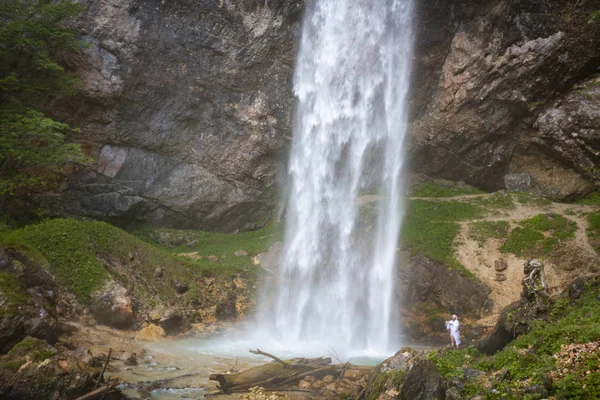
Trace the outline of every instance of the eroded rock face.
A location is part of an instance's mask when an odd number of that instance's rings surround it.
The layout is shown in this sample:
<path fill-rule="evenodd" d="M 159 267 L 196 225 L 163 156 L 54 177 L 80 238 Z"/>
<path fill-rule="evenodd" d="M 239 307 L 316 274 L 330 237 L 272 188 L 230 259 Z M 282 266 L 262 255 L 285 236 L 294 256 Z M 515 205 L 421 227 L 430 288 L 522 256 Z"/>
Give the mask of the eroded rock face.
<path fill-rule="evenodd" d="M 417 171 L 454 180 L 463 180 L 481 188 L 494 190 L 503 188 L 503 176 L 510 172 L 530 174 L 544 186 L 546 194 L 562 199 L 576 197 L 593 189 L 598 179 L 590 173 L 589 166 L 598 160 L 594 154 L 600 148 L 593 138 L 599 131 L 590 124 L 598 110 L 592 105 L 598 100 L 580 93 L 567 94 L 576 83 L 595 73 L 600 57 L 600 23 L 588 23 L 590 12 L 598 6 L 588 2 L 577 5 L 567 1 L 547 2 L 532 0 L 516 3 L 508 1 L 492 2 L 459 0 L 450 2 L 430 1 L 420 3 L 421 24 L 417 43 L 416 82 L 413 114 L 418 118 L 413 122 L 411 150 L 412 166 Z M 438 24 L 438 35 L 428 21 Z"/>
<path fill-rule="evenodd" d="M 103 286 L 101 290 L 92 293 L 92 301 L 89 307 L 92 314 L 97 321 L 102 324 L 121 329 L 131 328 L 135 320 L 133 304 L 128 292 L 124 287 L 114 281 L 110 280 Z"/>
<path fill-rule="evenodd" d="M 68 65 L 88 84 L 79 97 L 52 105 L 54 116 L 81 128 L 84 148 L 97 161 L 92 171 L 77 172 L 65 187 L 59 212 L 105 219 L 124 225 L 138 223 L 219 230 L 248 229 L 271 214 L 278 173 L 287 157 L 294 105 L 292 74 L 305 0 L 259 2 L 255 0 L 147 1 L 83 0 L 86 13 L 73 24 L 91 45 L 80 54 L 68 57 Z M 597 187 L 597 149 L 596 104 L 586 78 L 595 73 L 600 57 L 600 22 L 588 23 L 590 13 L 599 7 L 591 1 L 580 2 L 539 0 L 486 2 L 481 0 L 419 1 L 411 107 L 410 166 L 414 171 L 437 177 L 463 181 L 483 189 L 501 190 L 506 173 L 523 173 L 536 178 L 549 196 L 562 199 L 578 198 Z M 583 85 L 591 97 L 581 92 L 575 85 Z"/>
<path fill-rule="evenodd" d="M 28 335 L 55 343 L 63 328 L 56 318 L 57 293 L 58 289 L 52 276 L 39 265 L 33 262 L 19 252 L 0 248 L 0 354 L 6 353 L 17 343 Z"/>
<path fill-rule="evenodd" d="M 289 139 L 293 101 L 291 79 L 300 19 L 305 1 L 216 1 L 210 0 L 168 2 L 125 0 L 83 1 L 86 12 L 73 24 L 91 45 L 80 54 L 68 57 L 68 64 L 88 84 L 79 97 L 56 105 L 51 109 L 55 115 L 81 128 L 85 150 L 97 160 L 93 171 L 83 172 L 71 179 L 64 193 L 66 212 L 121 222 L 142 221 L 162 225 L 196 227 L 217 230 L 233 230 L 266 218 L 274 203 L 273 189 L 276 179 L 276 163 Z"/>

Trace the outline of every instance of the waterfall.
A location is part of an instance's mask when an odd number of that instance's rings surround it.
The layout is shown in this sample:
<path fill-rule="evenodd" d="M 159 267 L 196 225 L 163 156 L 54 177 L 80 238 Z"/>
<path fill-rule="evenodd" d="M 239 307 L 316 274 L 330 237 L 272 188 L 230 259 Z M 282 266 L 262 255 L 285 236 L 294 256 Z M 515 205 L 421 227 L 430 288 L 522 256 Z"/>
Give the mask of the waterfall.
<path fill-rule="evenodd" d="M 413 0 L 319 0 L 310 2 L 304 18 L 302 35 L 294 80 L 294 92 L 299 100 L 288 173 L 285 239 L 275 292 L 262 303 L 263 324 L 275 341 L 292 346 L 300 344 L 321 343 L 346 353 L 381 354 L 389 352 L 398 342 L 397 318 L 393 318 L 395 309 L 394 298 L 395 266 L 399 232 L 402 220 L 402 167 L 405 156 L 403 147 L 407 124 L 407 100 L 413 41 Z M 375 202 L 361 208 L 357 202 L 361 194 L 374 192 Z"/>

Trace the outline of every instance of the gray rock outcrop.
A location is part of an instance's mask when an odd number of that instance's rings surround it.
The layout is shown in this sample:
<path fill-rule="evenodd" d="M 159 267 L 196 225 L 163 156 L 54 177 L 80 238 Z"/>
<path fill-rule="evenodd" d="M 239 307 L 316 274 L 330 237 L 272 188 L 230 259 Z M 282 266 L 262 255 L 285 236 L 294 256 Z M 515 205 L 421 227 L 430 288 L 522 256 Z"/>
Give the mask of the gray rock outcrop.
<path fill-rule="evenodd" d="M 70 179 L 62 197 L 61 212 L 110 220 L 118 223 L 147 222 L 159 225 L 202 228 L 213 230 L 234 230 L 266 219 L 274 204 L 277 163 L 289 139 L 293 101 L 291 79 L 303 1 L 208 0 L 167 2 L 130 0 L 116 2 L 111 0 L 85 1 L 83 14 L 73 24 L 90 45 L 79 54 L 70 56 L 66 62 L 87 85 L 79 96 L 53 105 L 51 114 L 81 129 L 83 148 L 97 161 L 91 171 L 81 171 Z"/>
<path fill-rule="evenodd" d="M 54 208 L 56 212 L 105 219 L 127 226 L 134 223 L 228 231 L 248 229 L 268 218 L 276 201 L 278 175 L 282 172 L 290 142 L 293 110 L 292 73 L 305 1 L 208 0 L 167 2 L 132 0 L 82 0 L 86 12 L 72 24 L 91 45 L 79 54 L 67 57 L 67 65 L 87 84 L 79 96 L 50 105 L 52 115 L 81 129 L 82 148 L 96 160 L 94 168 L 72 174 Z M 593 76 L 600 61 L 600 21 L 588 23 L 590 12 L 599 8 L 594 1 L 579 2 L 538 0 L 486 2 L 481 0 L 419 1 L 411 109 L 410 167 L 413 171 L 467 183 L 488 190 L 502 189 L 505 174 L 525 174 L 535 179 L 545 194 L 557 199 L 577 199 L 598 188 L 598 84 Z"/>
<path fill-rule="evenodd" d="M 598 180 L 592 169 L 598 162 L 598 125 L 591 122 L 597 119 L 597 97 L 584 94 L 594 92 L 585 78 L 593 75 L 600 59 L 600 21 L 589 21 L 591 11 L 599 8 L 597 3 L 586 1 L 575 6 L 569 1 L 549 2 L 530 0 L 516 3 L 508 1 L 488 2 L 467 0 L 443 2 L 432 1 L 420 2 L 420 24 L 417 44 L 413 114 L 416 118 L 412 126 L 411 165 L 418 172 L 454 180 L 461 180 L 483 189 L 494 190 L 504 188 L 503 176 L 509 173 L 522 173 L 536 178 L 547 195 L 559 199 L 578 198 L 598 187 Z"/>

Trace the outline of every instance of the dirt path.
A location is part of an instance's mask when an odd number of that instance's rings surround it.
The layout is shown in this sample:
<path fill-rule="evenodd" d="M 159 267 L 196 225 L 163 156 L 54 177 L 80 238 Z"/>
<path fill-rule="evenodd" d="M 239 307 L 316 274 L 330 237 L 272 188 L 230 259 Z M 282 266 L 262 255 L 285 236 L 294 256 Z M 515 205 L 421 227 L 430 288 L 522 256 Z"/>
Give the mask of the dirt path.
<path fill-rule="evenodd" d="M 530 218 L 543 213 L 558 213 L 578 225 L 573 239 L 560 246 L 567 258 L 563 260 L 551 257 L 543 257 L 550 292 L 557 293 L 567 284 L 578 277 L 594 274 L 590 269 L 570 268 L 563 265 L 568 263 L 581 264 L 589 268 L 600 267 L 600 257 L 589 241 L 587 233 L 588 223 L 585 214 L 599 210 L 599 206 L 580 205 L 556 203 L 540 206 L 516 203 L 514 209 L 502 210 L 498 214 L 476 219 L 459 222 L 461 230 L 457 240 L 457 258 L 465 267 L 471 271 L 485 284 L 491 289 L 491 297 L 495 304 L 493 312 L 497 315 L 491 315 L 488 321 L 479 321 L 486 325 L 494 322 L 499 312 L 506 306 L 517 300 L 521 293 L 522 266 L 526 259 L 510 254 L 499 252 L 503 241 L 498 239 L 488 239 L 482 247 L 477 241 L 470 238 L 468 233 L 470 224 L 483 221 L 507 221 L 510 229 L 515 227 L 519 221 Z M 499 280 L 495 266 L 496 261 L 504 261 L 508 266 L 502 273 L 504 281 Z M 475 197 L 484 198 L 491 195 L 477 195 L 473 196 L 460 196 L 445 199 L 448 201 L 471 199 Z M 568 258 L 573 256 L 578 260 L 572 260 Z"/>
<path fill-rule="evenodd" d="M 526 204 L 513 201 L 515 207 L 510 209 L 500 209 L 490 208 L 487 216 L 458 222 L 461 228 L 456 243 L 456 258 L 491 289 L 491 297 L 495 304 L 492 314 L 479 322 L 484 325 L 493 325 L 501 309 L 520 298 L 521 290 L 522 268 L 526 259 L 510 254 L 499 252 L 504 241 L 497 239 L 488 239 L 482 246 L 477 241 L 470 238 L 468 232 L 470 223 L 485 221 L 507 221 L 511 230 L 517 226 L 518 222 L 545 213 L 557 213 L 578 225 L 573 239 L 561 245 L 560 251 L 562 255 L 558 257 L 544 257 L 547 279 L 551 292 L 557 293 L 567 284 L 579 276 L 593 274 L 594 267 L 600 270 L 600 257 L 591 244 L 587 236 L 588 222 L 585 214 L 600 210 L 600 206 L 557 203 L 551 203 L 542 205 Z M 465 201 L 489 198 L 495 194 L 475 194 L 441 198 L 423 197 L 411 197 L 410 200 L 421 200 L 445 202 L 456 201 Z M 358 202 L 361 207 L 370 207 L 382 197 L 375 195 L 367 195 L 359 198 Z M 502 273 L 506 280 L 499 281 L 495 267 L 496 260 L 505 262 L 508 266 Z"/>

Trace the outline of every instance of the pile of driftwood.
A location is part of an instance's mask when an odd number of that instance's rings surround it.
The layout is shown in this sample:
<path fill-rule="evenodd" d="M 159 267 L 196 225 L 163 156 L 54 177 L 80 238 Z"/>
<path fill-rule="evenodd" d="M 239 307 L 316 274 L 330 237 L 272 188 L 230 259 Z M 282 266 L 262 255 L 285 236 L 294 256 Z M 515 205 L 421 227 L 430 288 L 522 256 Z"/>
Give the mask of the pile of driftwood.
<path fill-rule="evenodd" d="M 245 392 L 254 387 L 261 387 L 267 390 L 285 391 L 291 387 L 297 385 L 300 380 L 310 375 L 320 379 L 327 375 L 331 375 L 337 379 L 342 379 L 349 364 L 341 364 L 333 365 L 331 357 L 311 358 L 303 358 L 285 361 L 271 354 L 258 350 L 250 350 L 251 353 L 268 357 L 274 360 L 274 362 L 252 368 L 239 373 L 231 374 L 211 374 L 209 377 L 210 380 L 218 381 L 219 385 L 217 386 L 222 392 L 227 393 Z"/>

